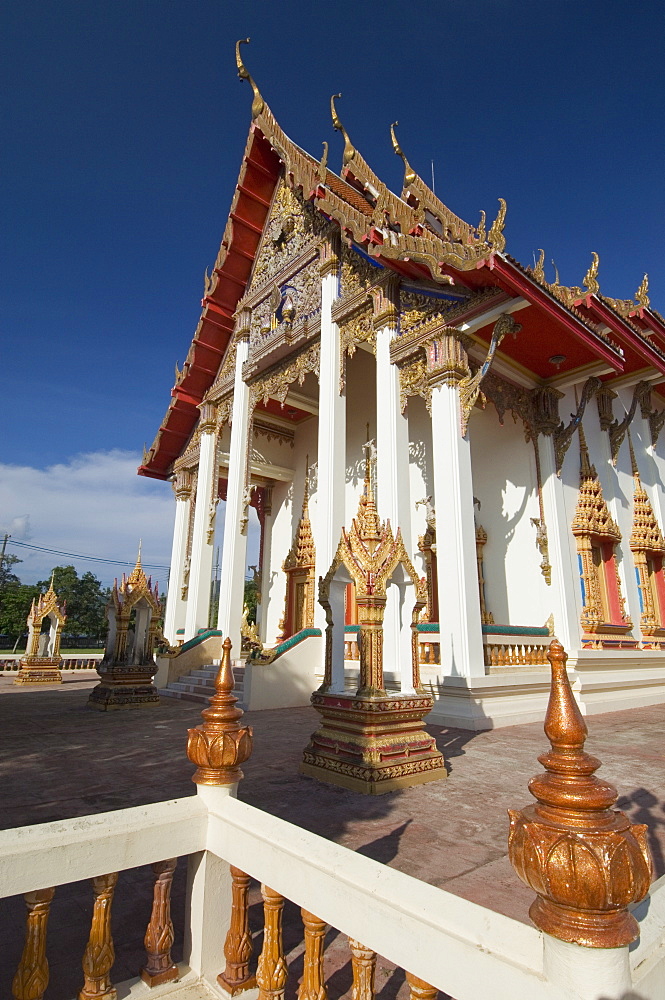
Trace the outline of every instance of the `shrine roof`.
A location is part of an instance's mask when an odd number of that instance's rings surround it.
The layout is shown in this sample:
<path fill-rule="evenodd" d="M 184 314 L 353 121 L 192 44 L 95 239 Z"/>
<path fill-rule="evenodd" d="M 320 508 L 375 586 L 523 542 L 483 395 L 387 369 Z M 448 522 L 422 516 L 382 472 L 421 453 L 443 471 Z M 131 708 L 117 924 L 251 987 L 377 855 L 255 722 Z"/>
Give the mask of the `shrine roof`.
<path fill-rule="evenodd" d="M 497 287 L 509 298 L 523 300 L 519 318 L 524 331 L 514 342 L 504 343 L 502 350 L 542 380 L 553 377 L 551 355 L 563 356 L 562 373 L 600 360 L 609 376 L 649 367 L 665 375 L 665 320 L 649 306 L 646 277 L 637 293 L 638 302 L 611 299 L 600 294 L 597 278 L 597 254 L 584 280 L 585 288 L 570 288 L 545 280 L 543 251 L 536 267 L 525 267 L 505 252 L 505 203 L 501 198 L 498 216 L 486 232 L 484 212 L 476 228 L 452 213 L 410 166 L 391 127 L 393 147 L 404 163 L 403 191 L 398 197 L 380 179 L 350 140 L 331 98 L 332 124 L 345 138 L 341 176 L 329 169 L 327 143 L 320 162 L 297 145 L 283 132 L 242 62 L 237 48 L 238 75 L 250 82 L 253 92 L 252 121 L 222 242 L 211 275 L 206 275 L 201 315 L 182 369 L 177 369 L 169 405 L 151 448 L 145 452 L 138 474 L 155 478 L 170 479 L 174 461 L 181 455 L 197 425 L 200 405 L 217 376 L 233 334 L 235 310 L 246 290 L 280 176 L 339 228 L 342 238 L 381 265 L 416 283 L 424 281 L 475 293 Z M 479 329 L 477 335 L 488 340 L 492 330 Z"/>

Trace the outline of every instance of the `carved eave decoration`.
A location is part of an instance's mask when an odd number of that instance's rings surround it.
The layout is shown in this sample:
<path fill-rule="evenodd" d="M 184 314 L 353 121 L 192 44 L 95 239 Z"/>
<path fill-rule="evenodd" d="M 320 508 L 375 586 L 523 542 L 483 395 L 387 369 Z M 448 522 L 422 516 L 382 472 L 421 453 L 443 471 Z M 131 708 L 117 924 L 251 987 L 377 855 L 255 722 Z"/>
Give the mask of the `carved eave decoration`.
<path fill-rule="evenodd" d="M 250 382 L 250 411 L 254 409 L 259 402 L 267 403 L 269 399 L 274 399 L 284 405 L 290 387 L 296 382 L 302 386 L 306 376 L 310 372 L 318 375 L 320 363 L 320 340 L 318 339 L 299 351 L 296 355 L 292 355 L 268 369 L 257 378 Z"/>
<path fill-rule="evenodd" d="M 571 421 L 566 425 L 562 422 L 553 434 L 557 476 L 561 476 L 564 459 L 575 432 L 579 427 L 581 431 L 581 424 L 587 404 L 603 384 L 597 377 L 591 376 L 584 384 L 576 413 L 571 415 Z"/>

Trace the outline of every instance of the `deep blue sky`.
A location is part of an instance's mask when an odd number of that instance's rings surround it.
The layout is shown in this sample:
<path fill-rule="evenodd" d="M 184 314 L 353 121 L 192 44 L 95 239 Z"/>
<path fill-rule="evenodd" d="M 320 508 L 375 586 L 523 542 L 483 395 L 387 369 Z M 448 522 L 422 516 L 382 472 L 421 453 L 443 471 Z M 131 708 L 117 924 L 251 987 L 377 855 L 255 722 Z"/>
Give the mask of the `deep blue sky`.
<path fill-rule="evenodd" d="M 323 138 L 331 142 L 331 166 L 339 166 L 342 140 L 330 127 L 328 96 L 341 89 L 340 114 L 356 144 L 379 174 L 399 192 L 402 166 L 390 149 L 388 123 L 400 119 L 399 137 L 411 162 L 427 177 L 434 157 L 437 192 L 452 209 L 474 223 L 481 207 L 493 218 L 499 194 L 508 199 L 507 251 L 527 263 L 542 245 L 567 283 L 580 283 L 593 249 L 601 253 L 600 288 L 609 295 L 629 296 L 649 270 L 653 305 L 665 312 L 663 265 L 663 3 L 616 0 L 377 2 L 296 3 L 273 0 L 228 3 L 221 0 L 23 0 L 3 5 L 1 66 L 4 113 L 0 216 L 5 250 L 2 267 L 2 461 L 42 467 L 80 452 L 137 448 L 151 442 L 168 402 L 175 361 L 182 363 L 197 320 L 205 270 L 217 253 L 250 119 L 251 91 L 236 79 L 233 46 L 237 37 L 252 36 L 244 56 L 274 114 L 292 138 L 318 156 Z"/>

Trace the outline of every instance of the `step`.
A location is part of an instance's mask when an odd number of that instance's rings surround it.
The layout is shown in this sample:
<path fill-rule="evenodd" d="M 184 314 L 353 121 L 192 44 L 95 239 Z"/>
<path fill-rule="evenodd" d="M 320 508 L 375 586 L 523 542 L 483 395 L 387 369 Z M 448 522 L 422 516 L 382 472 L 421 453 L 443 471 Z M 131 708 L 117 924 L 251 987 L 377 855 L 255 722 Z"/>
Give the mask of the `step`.
<path fill-rule="evenodd" d="M 214 685 L 207 685 L 198 683 L 183 681 L 177 681 L 170 684 L 169 688 L 178 691 L 189 693 L 194 693 L 199 694 L 208 698 L 212 696 L 215 692 Z"/>
<path fill-rule="evenodd" d="M 204 695 L 187 691 L 175 690 L 172 687 L 161 689 L 158 692 L 161 697 L 172 698 L 191 702 L 207 706 L 209 703 L 209 698 Z M 246 707 L 239 698 L 236 706 L 245 711 Z"/>

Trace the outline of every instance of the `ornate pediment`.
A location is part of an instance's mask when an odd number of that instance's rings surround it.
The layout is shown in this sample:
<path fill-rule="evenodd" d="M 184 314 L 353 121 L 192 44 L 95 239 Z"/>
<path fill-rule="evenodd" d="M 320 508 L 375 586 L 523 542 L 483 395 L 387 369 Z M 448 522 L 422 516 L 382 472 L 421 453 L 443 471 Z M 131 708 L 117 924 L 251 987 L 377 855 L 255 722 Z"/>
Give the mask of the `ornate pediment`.
<path fill-rule="evenodd" d="M 249 299 L 264 288 L 269 291 L 284 270 L 311 247 L 314 252 L 314 244 L 325 228 L 326 221 L 309 202 L 305 202 L 300 195 L 291 190 L 282 176 L 276 188 L 270 212 L 263 231 L 250 280 L 244 298 Z"/>

